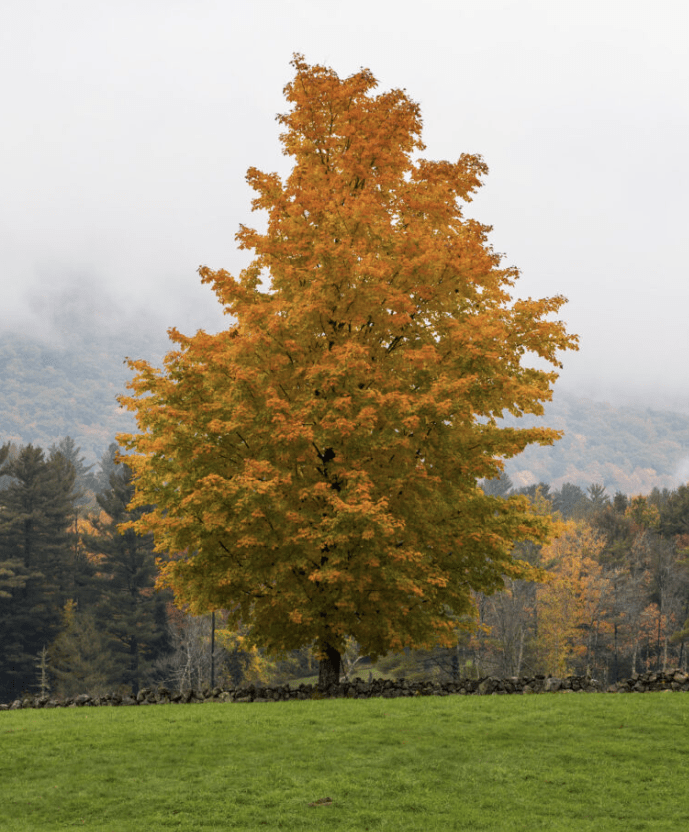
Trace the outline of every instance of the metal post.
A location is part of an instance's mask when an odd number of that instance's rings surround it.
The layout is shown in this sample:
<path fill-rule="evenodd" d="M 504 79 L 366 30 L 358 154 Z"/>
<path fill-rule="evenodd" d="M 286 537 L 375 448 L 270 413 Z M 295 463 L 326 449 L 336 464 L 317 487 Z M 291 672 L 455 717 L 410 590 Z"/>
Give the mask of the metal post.
<path fill-rule="evenodd" d="M 215 686 L 215 673 L 214 650 L 215 624 L 215 613 L 216 612 L 212 611 L 211 624 L 211 677 L 210 682 L 211 692 Z"/>

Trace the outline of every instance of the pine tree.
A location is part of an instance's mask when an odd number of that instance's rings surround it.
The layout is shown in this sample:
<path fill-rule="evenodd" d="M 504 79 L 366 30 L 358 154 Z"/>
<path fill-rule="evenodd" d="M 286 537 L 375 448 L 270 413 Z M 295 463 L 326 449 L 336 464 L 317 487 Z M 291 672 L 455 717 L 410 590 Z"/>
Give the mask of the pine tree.
<path fill-rule="evenodd" d="M 50 674 L 54 680 L 54 692 L 60 699 L 87 693 L 93 696 L 98 696 L 112 691 L 117 685 L 119 669 L 109 639 L 97 625 L 94 614 L 90 611 L 78 612 L 74 601 L 70 600 L 66 603 L 62 612 L 62 629 L 49 649 L 50 667 Z"/>
<path fill-rule="evenodd" d="M 551 498 L 554 510 L 560 513 L 564 520 L 581 517 L 585 514 L 586 506 L 586 495 L 580 487 L 566 481 L 559 490 L 552 493 Z"/>
<path fill-rule="evenodd" d="M 74 468 L 60 453 L 53 454 L 46 460 L 42 449 L 28 445 L 20 450 L 17 456 L 4 466 L 3 473 L 11 477 L 10 485 L 0 493 L 0 573 L 4 573 L 4 599 L 0 614 L 0 700 L 17 696 L 33 687 L 35 658 L 43 646 L 53 640 L 59 628 L 60 611 L 70 587 L 74 584 L 74 563 L 70 528 L 74 511 Z"/>
<path fill-rule="evenodd" d="M 94 476 L 94 480 L 96 485 L 96 492 L 100 493 L 106 491 L 110 488 L 110 477 L 117 469 L 117 455 L 119 448 L 118 443 L 112 442 L 103 454 L 99 463 L 100 469 Z"/>
<path fill-rule="evenodd" d="M 514 483 L 504 470 L 498 478 L 484 480 L 481 485 L 483 491 L 489 495 L 505 498 L 514 492 Z"/>
<path fill-rule="evenodd" d="M 87 505 L 90 501 L 89 491 L 94 491 L 97 485 L 97 479 L 91 471 L 93 464 L 86 465 L 84 457 L 80 455 L 81 448 L 77 446 L 73 438 L 66 436 L 57 443 L 50 446 L 49 451 L 51 456 L 58 452 L 73 465 L 75 472 L 75 495 L 74 502 L 79 508 Z"/>
<path fill-rule="evenodd" d="M 84 543 L 90 553 L 98 559 L 98 577 L 99 597 L 96 614 L 98 620 L 112 640 L 119 667 L 120 682 L 137 692 L 145 676 L 149 663 L 169 649 L 166 610 L 169 594 L 154 591 L 156 569 L 152 535 L 139 535 L 131 529 L 120 534 L 118 524 L 137 519 L 145 512 L 145 508 L 129 512 L 127 506 L 133 496 L 132 473 L 126 463 L 116 465 L 110 476 L 110 488 L 96 496 L 103 513 L 91 521 L 97 533 L 84 536 Z"/>

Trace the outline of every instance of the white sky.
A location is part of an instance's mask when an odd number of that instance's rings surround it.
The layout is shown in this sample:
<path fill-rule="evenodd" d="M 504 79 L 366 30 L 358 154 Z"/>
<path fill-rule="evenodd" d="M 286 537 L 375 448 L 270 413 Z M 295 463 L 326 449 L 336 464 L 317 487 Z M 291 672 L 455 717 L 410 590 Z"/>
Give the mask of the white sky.
<path fill-rule="evenodd" d="M 366 65 L 378 77 L 381 90 L 402 86 L 423 108 L 426 157 L 455 159 L 463 152 L 481 153 L 492 171 L 468 213 L 493 226 L 492 245 L 524 273 L 516 292 L 523 296 L 567 295 L 563 318 L 582 339 L 581 352 L 565 356 L 562 389 L 599 399 L 689 411 L 687 229 L 689 217 L 689 2 L 685 0 L 424 0 L 249 0 L 3 0 L 0 6 L 0 327 L 45 333 L 47 305 L 76 290 L 111 323 L 146 308 L 152 326 L 215 329 L 224 324 L 214 294 L 200 284 L 195 270 L 202 264 L 237 272 L 247 259 L 235 249 L 234 234 L 240 222 L 258 224 L 243 177 L 249 165 L 285 173 L 274 115 L 287 109 L 281 90 L 293 74 L 289 62 L 295 50 L 345 76 Z"/>

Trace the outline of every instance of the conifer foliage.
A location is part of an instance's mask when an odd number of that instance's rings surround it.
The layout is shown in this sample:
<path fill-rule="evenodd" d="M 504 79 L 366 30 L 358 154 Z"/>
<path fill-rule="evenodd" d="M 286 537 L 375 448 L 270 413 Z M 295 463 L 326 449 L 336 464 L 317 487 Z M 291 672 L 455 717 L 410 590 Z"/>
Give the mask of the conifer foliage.
<path fill-rule="evenodd" d="M 10 483 L 0 494 L 0 701 L 10 698 L 29 688 L 35 677 L 35 661 L 39 651 L 52 641 L 60 627 L 60 609 L 75 581 L 74 551 L 70 529 L 74 513 L 74 493 L 75 471 L 71 463 L 58 451 L 46 458 L 42 449 L 28 444 L 13 458 L 6 458 L 2 473 L 10 478 Z"/>
<path fill-rule="evenodd" d="M 120 437 L 129 450 L 137 491 L 133 506 L 155 505 L 131 527 L 154 534 L 158 551 L 176 553 L 162 567 L 162 579 L 193 612 L 227 608 L 234 624 L 250 624 L 253 641 L 275 653 L 313 643 L 321 662 L 321 683 L 336 681 L 347 635 L 373 657 L 408 647 L 451 642 L 457 619 L 471 611 L 471 589 L 491 593 L 502 586 L 503 576 L 525 576 L 529 568 L 510 557 L 515 540 L 546 540 L 550 522 L 532 513 L 523 497 L 503 500 L 485 493 L 476 481 L 499 475 L 503 462 L 532 443 L 551 444 L 559 434 L 546 428 L 503 429 L 494 421 L 503 413 L 541 413 L 560 365 L 557 351 L 576 348 L 576 341 L 554 317 L 565 298 L 514 300 L 511 294 L 518 270 L 504 267 L 487 242 L 488 228 L 461 215 L 488 169 L 478 155 L 462 155 L 457 162 L 423 160 L 420 109 L 401 89 L 375 95 L 376 80 L 367 69 L 342 80 L 331 68 L 309 65 L 298 54 L 293 61 L 295 76 L 284 90 L 291 109 L 281 117 L 283 151 L 295 163 L 287 179 L 250 168 L 246 179 L 256 192 L 253 208 L 269 214 L 265 234 L 241 225 L 237 241 L 256 256 L 237 279 L 223 270 L 200 269 L 202 282 L 210 284 L 235 325 L 217 335 L 169 333 L 177 345 L 159 371 L 143 361 L 129 362 L 136 374 L 122 403 L 137 414 L 139 433 Z M 540 356 L 540 370 L 523 359 Z"/>
<path fill-rule="evenodd" d="M 169 649 L 167 630 L 166 604 L 169 600 L 169 593 L 153 591 L 156 572 L 152 535 L 138 535 L 130 529 L 120 534 L 118 526 L 126 521 L 141 517 L 146 508 L 138 508 L 131 513 L 126 509 L 134 494 L 131 469 L 124 462 L 113 467 L 109 476 L 110 488 L 96 495 L 101 514 L 91 520 L 95 534 L 84 534 L 83 544 L 97 565 L 98 574 L 95 582 L 98 600 L 95 612 L 95 619 L 103 633 L 108 636 L 108 645 L 116 671 L 113 675 L 124 685 L 137 693 L 150 662 Z"/>
<path fill-rule="evenodd" d="M 94 615 L 91 611 L 78 612 L 74 601 L 70 599 L 66 603 L 62 612 L 62 629 L 48 651 L 49 676 L 54 680 L 53 693 L 60 698 L 75 696 L 87 692 L 93 695 L 104 695 L 116 689 L 121 678 L 115 656 L 107 637 L 102 630 L 98 628 Z"/>

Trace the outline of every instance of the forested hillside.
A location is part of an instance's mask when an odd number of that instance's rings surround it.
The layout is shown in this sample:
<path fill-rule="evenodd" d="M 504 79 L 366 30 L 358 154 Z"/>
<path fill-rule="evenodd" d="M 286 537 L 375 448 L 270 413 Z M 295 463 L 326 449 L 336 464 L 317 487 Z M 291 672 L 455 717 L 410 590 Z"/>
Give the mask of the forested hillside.
<path fill-rule="evenodd" d="M 8 331 L 0 336 L 0 442 L 32 443 L 47 447 L 66 436 L 72 436 L 90 463 L 99 460 L 118 432 L 132 429 L 131 416 L 120 409 L 115 397 L 124 390 L 130 373 L 124 362 L 125 355 L 158 363 L 170 347 L 162 325 L 148 332 L 142 325 L 131 325 L 119 332 L 76 328 L 57 345 Z M 604 484 L 611 495 L 618 490 L 628 494 L 648 493 L 654 488 L 673 488 L 689 479 L 689 415 L 638 408 L 619 408 L 567 394 L 556 388 L 554 401 L 547 406 L 543 423 L 565 431 L 564 438 L 552 448 L 532 447 L 507 465 L 507 471 L 517 487 L 543 481 L 557 488 L 568 481 L 584 488 L 593 482 Z"/>
<path fill-rule="evenodd" d="M 168 350 L 168 343 L 164 332 L 153 336 L 142 331 L 130 329 L 121 333 L 74 332 L 55 345 L 13 332 L 0 334 L 0 442 L 11 441 L 18 445 L 31 443 L 46 447 L 68 435 L 74 438 L 89 462 L 99 460 L 118 432 L 132 428 L 132 418 L 119 407 L 115 397 L 124 390 L 130 373 L 124 361 L 126 356 L 156 361 Z"/>
<path fill-rule="evenodd" d="M 564 431 L 564 437 L 551 449 L 532 446 L 517 458 L 509 462 L 506 470 L 518 487 L 542 481 L 558 487 L 569 481 L 582 487 L 593 482 L 605 485 L 609 493 L 620 491 L 626 494 L 645 494 L 656 488 L 673 488 L 689 479 L 689 415 L 630 407 L 616 408 L 608 404 L 575 397 L 556 389 L 554 400 L 547 405 L 543 423 Z M 536 420 L 532 418 L 520 421 L 535 424 Z"/>

